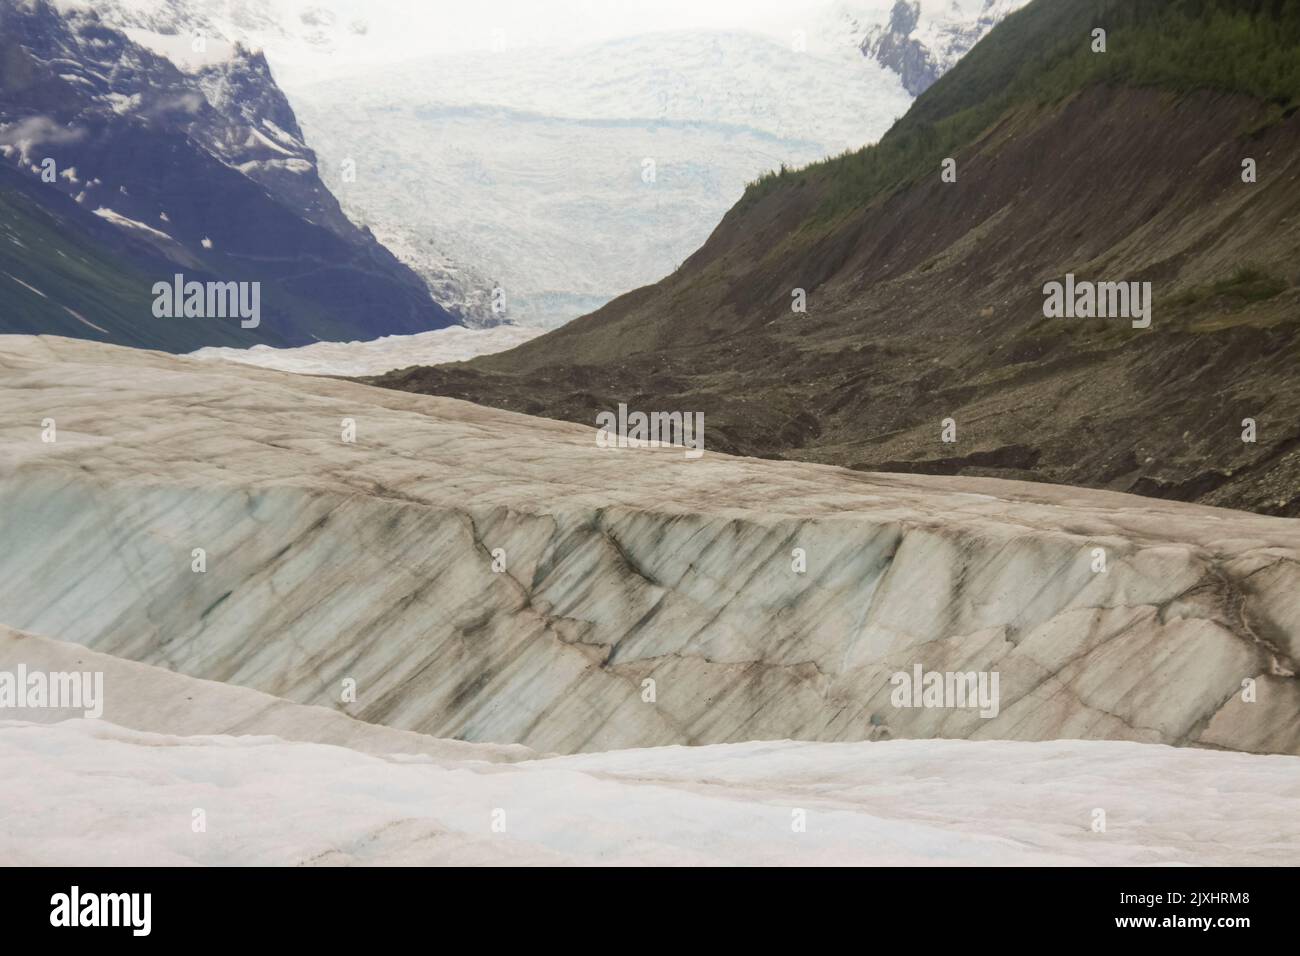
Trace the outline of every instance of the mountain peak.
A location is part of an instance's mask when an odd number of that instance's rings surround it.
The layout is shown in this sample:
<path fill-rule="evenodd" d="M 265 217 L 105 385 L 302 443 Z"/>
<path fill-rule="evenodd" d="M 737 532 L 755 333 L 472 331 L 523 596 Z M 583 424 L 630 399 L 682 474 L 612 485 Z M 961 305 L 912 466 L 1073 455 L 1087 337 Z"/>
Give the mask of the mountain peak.
<path fill-rule="evenodd" d="M 897 0 L 891 10 L 887 24 L 873 27 L 859 45 L 863 54 L 898 74 L 909 93 L 917 97 L 930 87 L 1004 17 L 1025 4 L 1029 0 L 981 0 L 977 2 L 953 0 L 947 4 L 926 0 Z"/>
<path fill-rule="evenodd" d="M 115 26 L 102 11 L 38 0 L 0 0 L 6 30 L 0 48 L 0 163 L 19 175 L 29 202 L 9 225 L 16 235 L 39 227 L 31 217 L 52 217 L 65 242 L 74 241 L 68 230 L 100 234 L 105 224 L 121 236 L 111 246 L 135 266 L 105 265 L 106 270 L 137 276 L 118 303 L 124 326 L 111 317 L 93 327 L 67 318 L 70 303 L 26 303 L 22 288 L 4 287 L 17 306 L 6 319 L 14 331 L 58 331 L 177 350 L 232 343 L 229 336 L 283 346 L 325 339 L 359 339 L 445 327 L 454 320 L 433 301 L 424 282 L 346 217 L 318 174 L 317 161 L 263 53 L 219 38 L 160 31 L 148 5 L 131 11 L 138 26 Z M 255 333 L 232 331 L 230 322 L 158 319 L 148 307 L 150 288 L 180 272 L 197 280 L 260 283 L 267 320 Z M 31 288 L 48 289 L 54 274 L 69 291 L 85 280 L 61 270 L 68 248 L 46 264 L 17 260 L 8 271 Z M 54 272 L 32 281 L 45 265 Z M 98 294 L 90 287 L 69 296 Z"/>

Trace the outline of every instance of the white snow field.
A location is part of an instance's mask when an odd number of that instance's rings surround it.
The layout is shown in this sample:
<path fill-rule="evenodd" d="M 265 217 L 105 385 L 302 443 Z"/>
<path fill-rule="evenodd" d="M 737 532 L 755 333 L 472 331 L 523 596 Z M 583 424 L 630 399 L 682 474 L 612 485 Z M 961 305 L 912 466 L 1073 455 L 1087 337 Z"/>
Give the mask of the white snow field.
<path fill-rule="evenodd" d="M 706 455 L 690 461 L 682 448 L 598 448 L 593 428 L 336 380 L 50 337 L 0 336 L 0 623 L 193 677 L 230 683 L 400 730 L 563 753 L 768 739 L 855 741 L 905 738 L 1118 739 L 1268 753 L 1300 754 L 1300 521 L 1076 488 L 985 479 L 869 474 L 823 466 Z M 919 669 L 999 677 L 994 713 L 959 701 L 898 699 L 894 677 Z M 357 699 L 340 703 L 350 681 Z"/>
<path fill-rule="evenodd" d="M 190 353 L 190 357 L 202 360 L 222 360 L 306 374 L 351 376 L 374 375 L 414 365 L 434 365 L 467 360 L 476 356 L 509 350 L 543 333 L 544 329 L 502 325 L 478 329 L 456 326 L 410 335 L 389 336 L 362 342 L 322 342 L 294 348 L 275 348 L 259 344 L 248 349 L 209 347 Z"/>
<path fill-rule="evenodd" d="M 1241 754 L 1119 742 L 898 741 L 843 744 L 776 742 L 635 750 L 504 764 L 365 754 L 342 747 L 251 736 L 181 737 L 122 729 L 105 721 L 74 720 L 50 726 L 0 720 L 0 859 L 11 865 L 277 865 L 415 864 L 779 865 L 1294 865 L 1300 861 L 1300 758 Z M 193 832 L 194 810 L 203 810 L 205 830 Z M 1104 833 L 1092 828 L 1104 810 Z"/>

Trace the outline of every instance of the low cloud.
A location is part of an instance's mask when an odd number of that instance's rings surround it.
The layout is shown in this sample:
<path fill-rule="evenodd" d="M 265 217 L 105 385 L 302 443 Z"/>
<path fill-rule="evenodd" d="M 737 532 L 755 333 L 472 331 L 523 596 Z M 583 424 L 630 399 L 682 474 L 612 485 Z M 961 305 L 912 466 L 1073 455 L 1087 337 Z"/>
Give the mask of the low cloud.
<path fill-rule="evenodd" d="M 152 119 L 172 113 L 179 112 L 190 114 L 197 114 L 202 108 L 206 101 L 200 94 L 193 92 L 186 92 L 178 95 L 162 97 L 151 102 L 145 114 L 148 118 Z"/>
<path fill-rule="evenodd" d="M 0 125 L 0 145 L 11 145 L 19 147 L 25 154 L 34 146 L 49 144 L 61 144 L 80 141 L 86 134 L 84 129 L 62 125 L 43 115 L 37 115 L 24 118 L 13 123 Z"/>
<path fill-rule="evenodd" d="M 76 126 L 71 127 L 58 124 L 47 116 L 30 116 L 9 124 L 0 125 L 0 143 L 25 148 L 32 146 L 42 146 L 46 143 L 74 143 L 86 136 L 86 131 Z"/>

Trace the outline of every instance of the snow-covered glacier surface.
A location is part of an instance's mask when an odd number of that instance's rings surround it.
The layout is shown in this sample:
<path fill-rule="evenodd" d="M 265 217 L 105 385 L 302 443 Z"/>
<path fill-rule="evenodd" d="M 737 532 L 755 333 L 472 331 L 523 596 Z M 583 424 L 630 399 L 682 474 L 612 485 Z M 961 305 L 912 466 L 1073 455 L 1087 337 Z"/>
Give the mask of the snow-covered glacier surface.
<path fill-rule="evenodd" d="M 514 761 L 536 756 L 531 750 L 516 745 L 500 746 L 439 739 L 360 721 L 330 708 L 299 705 L 237 685 L 194 678 L 163 669 L 96 652 L 81 645 L 22 632 L 0 625 L 0 672 L 10 676 L 25 673 L 93 675 L 86 683 L 94 697 L 76 701 L 77 706 L 28 706 L 28 699 L 3 700 L 0 719 L 49 724 L 83 717 L 145 732 L 164 732 L 180 736 L 272 736 L 291 742 L 337 745 L 361 752 L 383 754 L 421 754 L 445 760 Z"/>
<path fill-rule="evenodd" d="M 476 329 L 454 326 L 425 333 L 387 337 L 361 342 L 323 342 L 301 347 L 280 349 L 262 345 L 247 349 L 208 347 L 189 354 L 194 358 L 209 361 L 222 360 L 300 373 L 350 376 L 376 375 L 388 371 L 416 365 L 426 366 L 467 360 L 476 356 L 509 350 L 543 333 L 541 328 L 502 325 Z"/>
<path fill-rule="evenodd" d="M 197 679 L 0 626 L 0 671 L 97 672 L 103 675 L 102 715 L 93 720 L 69 710 L 5 709 L 0 718 L 0 802 L 25 825 L 0 828 L 0 857 L 12 865 L 317 865 L 375 864 L 820 865 L 1293 865 L 1300 857 L 1300 757 L 1237 754 L 1120 742 L 903 741 L 845 744 L 778 742 L 627 750 L 568 757 L 543 756 L 521 748 L 443 740 L 355 720 L 329 709 L 299 705 L 233 685 Z M 193 811 L 202 810 L 205 826 L 195 832 Z"/>
<path fill-rule="evenodd" d="M 345 865 L 349 864 L 850 865 L 1294 865 L 1300 858 L 1300 758 L 1227 753 L 1118 742 L 901 741 L 853 744 L 779 742 L 651 749 L 497 764 L 412 755 L 387 756 L 269 737 L 182 737 L 123 729 L 103 721 L 74 720 L 51 727 L 0 720 L 0 801 L 24 826 L 0 829 L 0 857 L 15 865 Z M 190 826 L 195 809 L 205 814 L 202 833 Z"/>
<path fill-rule="evenodd" d="M 58 339 L 9 336 L 0 340 L 0 498 L 5 544 L 0 561 L 0 623 L 192 677 L 227 682 L 400 730 L 563 753 L 790 738 L 816 741 L 1098 738 L 1300 754 L 1300 525 L 1296 521 L 1074 488 L 979 479 L 866 474 L 807 464 L 597 446 L 594 429 L 341 381 Z M 896 697 L 896 676 L 921 672 L 998 675 L 994 708 Z M 57 441 L 42 441 L 44 419 L 57 423 Z"/>

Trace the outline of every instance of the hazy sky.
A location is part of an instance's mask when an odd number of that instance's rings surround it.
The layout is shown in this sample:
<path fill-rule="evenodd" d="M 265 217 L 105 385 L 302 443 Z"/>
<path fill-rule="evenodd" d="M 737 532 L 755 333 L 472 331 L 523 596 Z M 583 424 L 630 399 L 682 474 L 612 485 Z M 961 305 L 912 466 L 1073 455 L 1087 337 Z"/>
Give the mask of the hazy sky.
<path fill-rule="evenodd" d="M 751 30 L 783 35 L 807 22 L 810 31 L 813 19 L 841 3 L 861 11 L 889 10 L 894 0 L 314 0 L 274 0 L 277 6 L 292 16 L 312 7 L 331 9 L 343 23 L 356 19 L 366 20 L 375 32 L 400 33 L 403 47 L 416 43 L 429 53 L 462 52 L 489 48 L 504 37 L 505 45 L 567 45 L 649 32 L 704 29 Z"/>
<path fill-rule="evenodd" d="M 479 3 L 466 4 L 466 19 L 500 20 L 505 23 L 534 23 L 548 30 L 582 32 L 605 35 L 623 35 L 648 31 L 711 28 L 733 29 L 786 19 L 806 9 L 829 5 L 830 0 L 483 0 Z"/>
<path fill-rule="evenodd" d="M 873 22 L 885 21 L 895 0 L 201 0 L 210 9 L 222 10 L 233 22 L 256 23 L 239 17 L 238 10 L 271 8 L 289 33 L 289 39 L 263 30 L 248 39 L 265 49 L 282 83 L 311 82 L 324 61 L 316 53 L 328 48 L 331 75 L 367 69 L 376 64 L 434 56 L 499 52 L 526 47 L 567 47 L 615 38 L 666 31 L 744 30 L 765 33 L 787 45 L 798 29 L 809 52 L 818 53 L 831 32 L 832 10 L 847 8 Z M 314 31 L 330 36 L 326 46 L 306 41 Z M 126 0 L 137 5 L 159 4 L 166 0 Z"/>

